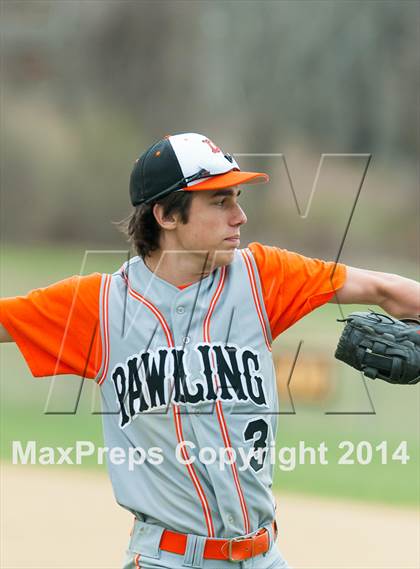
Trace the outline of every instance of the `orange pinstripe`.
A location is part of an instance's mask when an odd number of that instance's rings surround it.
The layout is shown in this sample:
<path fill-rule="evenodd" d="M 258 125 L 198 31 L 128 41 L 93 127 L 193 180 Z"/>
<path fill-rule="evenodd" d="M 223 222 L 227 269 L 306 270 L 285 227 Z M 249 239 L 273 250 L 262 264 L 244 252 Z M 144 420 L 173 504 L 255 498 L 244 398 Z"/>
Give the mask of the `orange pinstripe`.
<path fill-rule="evenodd" d="M 102 385 L 106 377 L 108 369 L 109 363 L 109 332 L 108 309 L 108 301 L 109 291 L 111 280 L 111 275 L 107 275 L 105 279 L 103 296 L 102 299 L 102 306 L 104 339 L 104 365 L 103 370 L 101 376 L 98 380 L 98 384 Z"/>
<path fill-rule="evenodd" d="M 201 503 L 209 537 L 215 537 L 214 523 L 212 519 L 211 510 L 203 489 L 200 483 L 196 472 L 192 464 L 186 464 L 187 469 Z M 169 347 L 175 347 L 173 336 L 169 326 L 161 312 L 152 303 L 139 293 L 132 288 L 125 273 L 122 273 L 128 287 L 129 294 L 134 298 L 142 303 L 151 310 L 158 320 L 165 334 L 167 342 Z M 184 442 L 182 427 L 182 422 L 178 404 L 173 403 L 173 412 L 175 428 L 178 443 Z M 189 461 L 189 455 L 187 449 L 183 446 L 182 451 L 183 457 L 185 461 Z"/>
<path fill-rule="evenodd" d="M 271 352 L 271 345 L 268 336 L 264 320 L 261 306 L 257 289 L 256 281 L 255 276 L 251 262 L 246 251 L 242 250 L 241 252 L 244 259 L 248 274 L 251 286 L 252 293 L 257 312 L 261 325 L 267 347 Z"/>
<path fill-rule="evenodd" d="M 226 267 L 222 267 L 219 283 L 212 299 L 206 316 L 203 325 L 204 330 L 203 333 L 205 342 L 210 343 L 210 323 L 213 312 L 222 292 L 225 283 L 226 273 Z M 240 503 L 244 521 L 245 533 L 250 533 L 250 525 L 249 516 L 245 500 L 239 479 L 236 463 L 230 460 L 232 473 Z M 232 448 L 226 422 L 224 416 L 221 400 L 216 400 L 216 412 L 224 444 L 226 449 Z M 215 374 L 215 378 L 216 388 L 219 389 L 220 383 L 217 374 Z M 211 352 L 212 361 L 214 368 L 214 354 Z M 229 458 L 232 458 L 232 453 L 228 450 Z"/>

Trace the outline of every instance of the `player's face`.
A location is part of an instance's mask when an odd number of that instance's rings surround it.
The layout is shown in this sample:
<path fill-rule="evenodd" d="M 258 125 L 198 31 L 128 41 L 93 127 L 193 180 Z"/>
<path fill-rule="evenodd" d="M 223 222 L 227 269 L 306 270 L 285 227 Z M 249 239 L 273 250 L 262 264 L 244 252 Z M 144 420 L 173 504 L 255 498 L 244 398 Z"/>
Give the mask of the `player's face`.
<path fill-rule="evenodd" d="M 209 252 L 209 258 L 214 259 L 214 264 L 218 266 L 229 264 L 233 259 L 235 250 L 240 244 L 240 227 L 247 222 L 247 217 L 237 201 L 241 191 L 236 187 L 213 191 L 201 191 L 195 192 L 192 202 L 188 221 L 185 225 L 179 224 L 177 228 L 178 234 L 177 236 L 183 249 L 193 252 L 204 251 Z"/>

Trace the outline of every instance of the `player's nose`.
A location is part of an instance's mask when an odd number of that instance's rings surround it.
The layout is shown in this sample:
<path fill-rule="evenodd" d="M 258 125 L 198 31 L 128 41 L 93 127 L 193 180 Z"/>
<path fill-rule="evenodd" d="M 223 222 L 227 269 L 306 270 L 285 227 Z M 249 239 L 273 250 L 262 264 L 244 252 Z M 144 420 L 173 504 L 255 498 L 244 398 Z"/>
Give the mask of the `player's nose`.
<path fill-rule="evenodd" d="M 234 213 L 232 217 L 232 225 L 240 225 L 238 226 L 245 224 L 247 221 L 247 217 L 245 213 L 238 203 L 236 205 L 235 203 Z"/>

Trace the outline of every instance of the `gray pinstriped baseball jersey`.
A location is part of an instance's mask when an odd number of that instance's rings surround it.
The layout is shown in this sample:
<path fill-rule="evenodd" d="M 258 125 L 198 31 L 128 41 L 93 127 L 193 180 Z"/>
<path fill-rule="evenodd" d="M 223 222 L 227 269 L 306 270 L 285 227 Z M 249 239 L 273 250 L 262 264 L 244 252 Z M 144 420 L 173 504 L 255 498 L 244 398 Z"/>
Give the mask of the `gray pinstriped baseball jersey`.
<path fill-rule="evenodd" d="M 271 340 L 268 320 L 265 312 L 257 268 L 251 252 L 246 249 L 236 252 L 232 264 L 216 270 L 204 279 L 181 290 L 154 275 L 139 257 L 133 258 L 113 275 L 104 275 L 101 288 L 101 329 L 104 357 L 97 380 L 101 387 L 105 444 L 109 447 L 161 449 L 162 463 L 156 464 L 146 461 L 133 467 L 127 461 L 117 464 L 107 462 L 117 502 L 145 521 L 176 531 L 220 538 L 246 534 L 271 522 L 275 516 L 275 507 L 271 491 L 273 469 L 264 450 L 274 439 L 276 428 L 277 392 L 270 345 Z M 241 468 L 244 463 L 238 456 L 236 464 L 222 466 L 218 460 L 208 465 L 199 460 L 199 450 L 206 447 L 216 450 L 241 447 L 251 459 L 246 469 Z M 186 462 L 196 459 L 191 465 L 182 464 L 179 456 Z"/>

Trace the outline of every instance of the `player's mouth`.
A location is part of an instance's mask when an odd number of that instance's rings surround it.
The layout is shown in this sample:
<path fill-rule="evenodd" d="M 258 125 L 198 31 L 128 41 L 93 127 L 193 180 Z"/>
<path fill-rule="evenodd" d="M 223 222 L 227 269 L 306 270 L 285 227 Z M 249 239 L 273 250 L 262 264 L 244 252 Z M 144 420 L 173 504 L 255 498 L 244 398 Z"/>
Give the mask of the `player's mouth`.
<path fill-rule="evenodd" d="M 235 235 L 225 239 L 226 242 L 230 243 L 236 247 L 238 247 L 240 244 L 240 237 L 239 235 Z"/>

